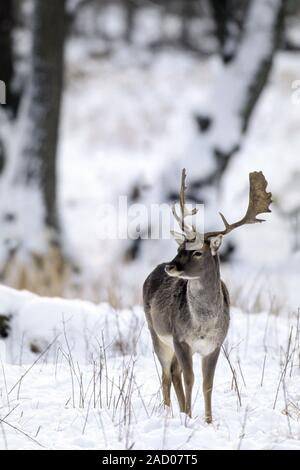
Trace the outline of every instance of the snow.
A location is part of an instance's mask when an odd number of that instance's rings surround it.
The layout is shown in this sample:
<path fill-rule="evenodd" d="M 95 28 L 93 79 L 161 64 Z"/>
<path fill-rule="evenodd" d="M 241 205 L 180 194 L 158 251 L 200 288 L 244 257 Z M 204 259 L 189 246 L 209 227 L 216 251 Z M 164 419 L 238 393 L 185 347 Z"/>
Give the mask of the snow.
<path fill-rule="evenodd" d="M 146 275 L 160 262 L 170 260 L 176 252 L 176 242 L 169 240 L 145 240 L 139 259 L 133 263 L 124 263 L 124 252 L 129 244 L 128 240 L 103 239 L 103 207 L 110 203 L 117 210 L 120 196 L 131 194 L 133 185 L 138 184 L 142 191 L 142 201 L 148 206 L 163 201 L 166 193 L 178 191 L 181 168 L 187 167 L 188 180 L 209 174 L 214 169 L 210 153 L 212 136 L 206 140 L 199 136 L 193 117 L 211 101 L 214 114 L 224 110 L 215 129 L 223 140 L 225 128 L 228 148 L 240 133 L 240 122 L 233 122 L 247 80 L 236 80 L 232 87 L 232 77 L 245 78 L 255 61 L 227 66 L 227 76 L 215 56 L 206 59 L 167 48 L 153 54 L 143 46 L 157 39 L 161 19 L 153 9 L 138 19 L 133 46 L 128 46 L 117 40 L 107 53 L 107 43 L 97 35 L 102 28 L 95 15 L 92 32 L 90 12 L 82 16 L 78 29 L 86 27 L 91 35 L 70 38 L 67 44 L 67 63 L 59 154 L 59 200 L 65 249 L 80 269 L 74 282 L 75 287 L 64 294 L 76 299 L 50 299 L 0 286 L 0 314 L 10 317 L 9 337 L 0 341 L 0 447 L 12 449 L 44 448 L 53 449 L 167 449 L 300 449 L 299 335 L 298 310 L 300 303 L 299 279 L 300 253 L 292 248 L 300 237 L 294 218 L 300 207 L 299 190 L 300 106 L 294 85 L 299 79 L 300 60 L 298 55 L 280 52 L 276 56 L 271 76 L 252 117 L 243 145 L 230 162 L 218 194 L 211 195 L 212 202 L 205 214 L 207 229 L 220 227 L 219 209 L 230 222 L 242 217 L 247 204 L 249 171 L 263 170 L 274 197 L 273 211 L 262 225 L 241 229 L 229 236 L 237 242 L 238 249 L 232 264 L 221 267 L 232 298 L 231 324 L 226 346 L 236 377 L 241 403 L 233 383 L 232 371 L 223 352 L 218 363 L 213 400 L 214 421 L 211 426 L 204 423 L 199 356 L 195 356 L 194 416 L 191 420 L 180 414 L 173 394 L 171 411 L 162 407 L 158 362 L 155 358 L 141 305 L 141 287 Z M 11 157 L 6 175 L 1 175 L 0 202 L 0 219 L 9 211 L 19 215 L 14 223 L 1 225 L 0 244 L 0 265 L 5 260 L 7 239 L 22 239 L 25 252 L 42 247 L 46 237 L 39 228 L 43 215 L 43 207 L 33 187 L 25 196 L 21 188 L 10 191 L 18 161 L 14 158 L 21 141 L 14 137 L 26 130 L 25 122 L 19 122 L 20 129 L 13 128 L 1 112 L 1 130 Z M 122 18 L 111 8 L 105 31 L 110 38 L 120 34 Z M 255 2 L 253 12 L 267 27 L 272 18 L 260 12 L 269 5 L 278 5 L 278 0 Z M 169 17 L 164 20 L 164 35 L 174 37 L 179 32 L 177 19 Z M 29 49 L 30 41 L 24 32 L 16 37 L 22 55 Z M 262 58 L 269 42 L 253 49 L 249 36 L 243 45 Z M 290 333 L 290 357 L 284 374 Z M 254 37 L 263 37 L 266 31 L 260 30 Z M 294 33 L 299 35 L 297 22 Z M 118 222 L 124 223 L 124 213 Z"/>
<path fill-rule="evenodd" d="M 269 312 L 247 314 L 236 308 L 232 308 L 230 330 L 225 347 L 235 374 L 241 402 L 233 385 L 232 371 L 223 352 L 217 367 L 213 398 L 214 421 L 211 426 L 204 423 L 199 357 L 194 355 L 195 381 L 193 400 L 194 417 L 190 419 L 180 413 L 173 393 L 172 409 L 163 409 L 158 372 L 159 365 L 153 354 L 150 337 L 141 307 L 126 310 L 116 311 L 107 304 L 95 304 L 78 300 L 48 299 L 0 286 L 0 313 L 12 315 L 11 332 L 8 338 L 1 341 L 0 401 L 1 433 L 0 448 L 21 449 L 127 449 L 300 449 L 299 340 L 299 312 L 290 312 L 290 316 L 277 316 Z M 30 349 L 33 343 L 41 350 L 34 354 Z"/>

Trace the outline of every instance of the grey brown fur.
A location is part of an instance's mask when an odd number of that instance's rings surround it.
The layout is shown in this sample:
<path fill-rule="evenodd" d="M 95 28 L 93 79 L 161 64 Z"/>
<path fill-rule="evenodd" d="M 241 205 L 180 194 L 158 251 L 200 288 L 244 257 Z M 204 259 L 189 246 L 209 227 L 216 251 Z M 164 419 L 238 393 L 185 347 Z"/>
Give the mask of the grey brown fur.
<path fill-rule="evenodd" d="M 192 357 L 195 352 L 199 352 L 202 356 L 203 390 L 205 401 L 205 420 L 210 423 L 212 419 L 211 404 L 211 396 L 213 384 L 214 372 L 221 346 L 226 336 L 229 325 L 229 295 L 225 285 L 220 278 L 219 259 L 217 254 L 213 256 L 209 244 L 205 244 L 202 250 L 186 250 L 184 245 L 179 248 L 177 255 L 170 264 L 163 263 L 156 267 L 146 280 L 143 287 L 144 308 L 155 351 L 162 367 L 162 379 L 164 404 L 170 407 L 170 388 L 173 381 L 181 412 L 185 412 L 191 416 L 191 407 L 192 391 L 194 380 Z M 182 384 L 182 371 L 185 388 L 185 393 Z"/>

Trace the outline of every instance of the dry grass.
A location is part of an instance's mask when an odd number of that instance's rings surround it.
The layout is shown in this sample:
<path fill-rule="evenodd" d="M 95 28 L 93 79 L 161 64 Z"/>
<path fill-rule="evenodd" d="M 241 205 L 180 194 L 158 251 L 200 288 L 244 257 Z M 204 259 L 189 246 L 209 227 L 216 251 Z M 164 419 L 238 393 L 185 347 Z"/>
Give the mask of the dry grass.
<path fill-rule="evenodd" d="M 86 357 L 89 358 L 90 367 L 84 367 L 76 361 L 69 343 L 67 328 L 63 323 L 64 347 L 59 344 L 56 337 L 38 356 L 35 362 L 23 372 L 20 377 L 12 387 L 7 387 L 4 368 L 2 367 L 3 384 L 2 395 L 10 413 L 0 416 L 0 426 L 4 447 L 8 445 L 5 430 L 11 428 L 36 444 L 42 446 L 38 439 L 40 432 L 39 427 L 32 435 L 9 420 L 15 408 L 13 404 L 14 400 L 20 400 L 23 382 L 43 359 L 46 364 L 50 349 L 56 349 L 55 370 L 59 367 L 58 363 L 64 363 L 68 366 L 70 392 L 64 404 L 80 410 L 83 416 L 82 435 L 86 433 L 91 411 L 98 416 L 99 425 L 104 441 L 109 445 L 106 431 L 102 419 L 108 414 L 117 432 L 120 444 L 128 450 L 135 446 L 135 427 L 138 423 L 140 411 L 149 419 L 162 413 L 162 399 L 160 389 L 151 395 L 145 395 L 136 375 L 136 354 L 143 326 L 138 316 L 131 315 L 130 334 L 125 335 L 122 327 L 121 318 L 122 313 L 117 308 L 121 303 L 114 296 L 114 307 L 111 312 L 116 333 L 112 342 L 107 343 L 109 325 L 107 324 L 98 339 L 98 351 L 86 351 Z M 300 409 L 298 401 L 291 397 L 289 389 L 289 379 L 300 371 L 300 310 L 290 315 L 290 330 L 284 347 L 275 347 L 278 358 L 278 367 L 273 371 L 279 374 L 276 386 L 268 392 L 270 396 L 270 408 L 278 409 L 283 397 L 284 408 L 280 410 L 286 417 L 287 427 L 287 436 L 292 439 L 298 438 L 293 430 L 293 421 L 300 421 Z M 247 422 L 251 417 L 252 409 L 247 406 L 247 384 L 249 387 L 249 380 L 239 345 L 225 346 L 223 351 L 230 375 L 229 386 L 236 394 L 236 409 L 245 416 L 241 422 L 241 430 L 236 449 L 242 449 L 247 433 Z M 278 317 L 271 309 L 267 318 L 264 335 L 262 335 L 265 352 L 257 369 L 257 387 L 265 388 L 268 381 L 271 357 L 275 350 L 269 351 L 267 346 L 270 327 L 278 322 Z M 170 432 L 169 425 L 172 418 L 172 409 L 164 419 L 162 438 L 162 447 L 166 447 Z M 118 366 L 111 368 L 110 357 L 117 358 Z M 191 440 L 196 430 L 192 429 L 187 441 Z M 199 396 L 195 395 L 194 400 L 199 402 L 201 394 L 198 389 Z M 245 338 L 254 332 L 245 330 Z M 155 364 L 158 376 L 160 381 L 159 365 Z"/>

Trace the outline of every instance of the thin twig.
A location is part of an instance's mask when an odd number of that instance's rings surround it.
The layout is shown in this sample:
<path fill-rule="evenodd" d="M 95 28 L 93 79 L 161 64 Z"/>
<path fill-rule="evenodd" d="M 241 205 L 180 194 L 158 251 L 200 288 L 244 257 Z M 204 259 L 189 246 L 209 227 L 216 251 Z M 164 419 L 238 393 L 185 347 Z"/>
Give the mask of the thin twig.
<path fill-rule="evenodd" d="M 238 400 L 241 407 L 242 405 L 241 398 L 237 381 L 236 374 L 236 373 L 232 365 L 228 354 L 224 347 L 225 346 L 222 346 L 222 350 L 229 365 L 233 376 L 233 379 L 235 386 L 238 398 Z"/>
<path fill-rule="evenodd" d="M 277 388 L 275 397 L 273 405 L 273 409 L 275 409 L 278 397 L 280 386 L 282 382 L 282 381 L 285 377 L 289 361 L 291 356 L 289 354 L 291 343 L 292 334 L 293 330 L 293 328 L 292 326 L 290 333 L 288 343 L 286 358 L 286 361 L 282 372 L 280 376 L 279 382 Z"/>
<path fill-rule="evenodd" d="M 39 446 L 43 448 L 46 448 L 40 442 L 33 438 L 28 434 L 17 427 L 9 423 L 5 420 L 0 418 L 0 423 L 3 423 L 12 428 L 16 431 L 20 433 L 25 436 Z"/>
<path fill-rule="evenodd" d="M 54 338 L 54 339 L 47 347 L 39 356 L 33 363 L 25 372 L 21 377 L 10 390 L 8 393 L 9 394 L 21 383 L 23 379 L 30 371 L 34 366 L 46 353 L 52 346 L 56 341 L 59 335 Z"/>
<path fill-rule="evenodd" d="M 267 354 L 265 354 L 264 359 L 262 373 L 260 386 L 262 387 L 263 385 L 264 377 L 265 367 Z"/>
<path fill-rule="evenodd" d="M 241 431 L 240 438 L 238 445 L 237 450 L 241 450 L 241 448 L 242 442 L 245 436 L 245 431 L 247 419 L 248 411 L 248 407 L 246 407 L 244 417 Z"/>

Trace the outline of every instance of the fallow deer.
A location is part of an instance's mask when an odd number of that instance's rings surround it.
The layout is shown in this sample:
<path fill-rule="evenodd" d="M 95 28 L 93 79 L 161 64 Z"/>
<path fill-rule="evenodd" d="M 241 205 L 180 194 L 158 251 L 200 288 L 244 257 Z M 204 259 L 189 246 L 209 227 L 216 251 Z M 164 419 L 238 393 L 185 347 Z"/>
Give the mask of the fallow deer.
<path fill-rule="evenodd" d="M 211 399 L 215 370 L 221 347 L 226 337 L 229 326 L 230 300 L 227 288 L 220 276 L 220 267 L 218 251 L 222 242 L 222 238 L 233 230 L 243 225 L 264 222 L 256 216 L 271 211 L 269 207 L 272 201 L 272 194 L 266 192 L 267 182 L 262 172 L 254 172 L 249 175 L 250 184 L 249 203 L 246 214 L 240 221 L 230 224 L 220 212 L 221 217 L 225 226 L 224 230 L 199 234 L 194 226 L 189 225 L 185 218 L 196 213 L 195 209 L 189 211 L 185 204 L 186 172 L 183 168 L 180 195 L 180 216 L 176 212 L 176 205 L 173 206 L 173 213 L 181 228 L 181 233 L 172 232 L 179 245 L 177 256 L 170 262 L 158 265 L 147 278 L 143 287 L 144 309 L 154 348 L 162 368 L 162 387 L 164 404 L 170 407 L 170 397 L 171 383 L 173 383 L 181 412 L 191 416 L 191 404 L 194 379 L 192 355 L 197 351 L 202 357 L 203 389 L 205 408 L 205 419 L 208 424 L 212 422 Z M 184 389 L 182 382 L 182 374 L 184 381 Z"/>

